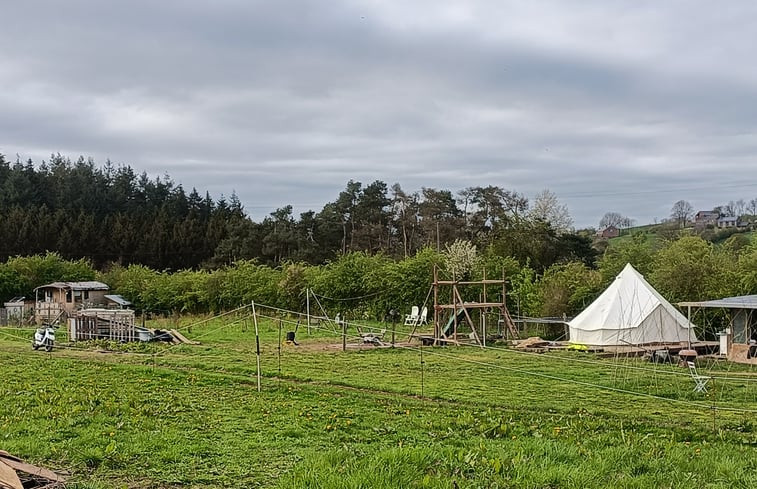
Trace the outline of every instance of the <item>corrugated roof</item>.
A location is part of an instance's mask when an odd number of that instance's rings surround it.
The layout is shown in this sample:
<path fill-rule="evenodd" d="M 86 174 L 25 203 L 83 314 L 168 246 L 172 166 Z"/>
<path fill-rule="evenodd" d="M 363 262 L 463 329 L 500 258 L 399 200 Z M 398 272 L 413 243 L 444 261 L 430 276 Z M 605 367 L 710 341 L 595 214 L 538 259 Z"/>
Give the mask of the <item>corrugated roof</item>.
<path fill-rule="evenodd" d="M 682 302 L 677 305 L 685 307 L 722 308 L 731 309 L 757 309 L 757 295 L 747 295 L 743 296 L 738 296 L 706 301 L 692 302 Z"/>
<path fill-rule="evenodd" d="M 104 295 L 105 298 L 110 300 L 122 306 L 127 306 L 132 305 L 132 303 L 124 298 L 120 295 L 112 294 L 114 295 Z"/>
<path fill-rule="evenodd" d="M 42 288 L 53 288 L 79 290 L 109 290 L 109 286 L 101 282 L 95 281 L 83 281 L 81 282 L 55 282 L 37 287 L 35 290 Z"/>

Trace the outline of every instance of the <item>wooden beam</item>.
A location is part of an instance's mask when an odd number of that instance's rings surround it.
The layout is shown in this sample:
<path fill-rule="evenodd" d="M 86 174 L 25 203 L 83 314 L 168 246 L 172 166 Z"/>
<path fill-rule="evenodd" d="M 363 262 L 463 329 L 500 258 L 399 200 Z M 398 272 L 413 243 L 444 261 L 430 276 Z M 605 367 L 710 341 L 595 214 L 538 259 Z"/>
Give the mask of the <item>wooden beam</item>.
<path fill-rule="evenodd" d="M 440 285 L 473 285 L 496 284 L 501 284 L 505 281 L 496 279 L 486 279 L 488 280 L 474 281 L 459 281 L 439 280 L 435 281 L 435 284 Z"/>
<path fill-rule="evenodd" d="M 474 336 L 478 344 L 481 345 L 480 339 L 477 334 L 475 325 L 472 320 L 464 304 L 463 305 L 463 311 L 466 318 L 470 326 Z M 455 286 L 454 291 L 461 303 L 463 302 L 459 292 Z M 455 310 L 455 312 L 455 318 L 457 315 Z M 455 337 L 456 341 L 458 339 Z"/>
<path fill-rule="evenodd" d="M 466 303 L 458 303 L 459 307 L 474 309 L 481 308 L 498 308 L 503 307 L 503 303 L 499 302 L 484 303 L 478 302 L 468 302 Z M 456 307 L 456 304 L 440 304 L 436 306 L 440 309 L 452 309 Z"/>

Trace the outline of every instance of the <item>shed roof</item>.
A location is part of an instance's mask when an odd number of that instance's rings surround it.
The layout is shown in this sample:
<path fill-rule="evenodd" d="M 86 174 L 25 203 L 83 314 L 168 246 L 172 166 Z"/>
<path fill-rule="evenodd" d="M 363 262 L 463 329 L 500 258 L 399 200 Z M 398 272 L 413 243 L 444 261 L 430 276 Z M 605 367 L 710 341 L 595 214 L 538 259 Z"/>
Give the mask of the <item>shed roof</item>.
<path fill-rule="evenodd" d="M 720 308 L 733 309 L 757 309 L 757 295 L 747 295 L 743 296 L 738 296 L 706 301 L 690 302 L 682 302 L 677 305 L 684 307 Z"/>
<path fill-rule="evenodd" d="M 127 306 L 132 305 L 132 303 L 124 298 L 123 296 L 115 294 L 111 294 L 113 295 L 104 295 L 105 298 L 114 302 L 122 306 Z"/>
<path fill-rule="evenodd" d="M 95 281 L 83 281 L 81 282 L 55 282 L 37 287 L 34 290 L 45 288 L 71 289 L 74 290 L 109 290 L 109 286 L 101 282 Z"/>

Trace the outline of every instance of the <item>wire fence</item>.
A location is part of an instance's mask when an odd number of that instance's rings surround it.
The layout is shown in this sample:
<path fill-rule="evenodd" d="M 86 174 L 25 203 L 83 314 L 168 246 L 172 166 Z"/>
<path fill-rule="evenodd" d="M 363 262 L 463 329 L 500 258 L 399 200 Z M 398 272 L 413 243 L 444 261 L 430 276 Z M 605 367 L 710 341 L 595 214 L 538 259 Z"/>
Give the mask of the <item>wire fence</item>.
<path fill-rule="evenodd" d="M 263 374 L 261 368 L 267 369 L 267 376 L 282 377 L 282 330 L 286 324 L 296 331 L 307 323 L 310 336 L 340 342 L 346 351 L 347 342 L 363 345 L 370 338 L 370 345 L 391 346 L 400 351 L 417 354 L 421 396 L 426 395 L 427 362 L 432 358 L 460 368 L 467 366 L 494 372 L 517 377 L 526 381 L 548 381 L 557 385 L 572 385 L 598 392 L 609 392 L 632 398 L 643 398 L 670 405 L 676 405 L 704 411 L 718 411 L 751 414 L 757 413 L 757 394 L 753 387 L 757 381 L 754 370 L 746 372 L 728 372 L 724 375 L 703 369 L 710 381 L 721 386 L 719 398 L 691 399 L 691 394 L 683 390 L 691 390 L 690 374 L 681 369 L 651 367 L 636 361 L 605 360 L 561 355 L 541 354 L 494 345 L 467 345 L 463 343 L 461 348 L 430 348 L 401 341 L 385 342 L 382 337 L 387 328 L 356 321 L 334 321 L 322 308 L 318 323 L 307 320 L 313 317 L 303 313 L 257 303 L 251 303 L 223 313 L 188 324 L 176 329 L 183 331 L 199 330 L 192 335 L 193 340 L 213 338 L 224 330 L 240 324 L 245 328 L 248 321 L 266 320 L 278 326 L 278 344 L 276 350 L 276 374 L 272 374 L 268 358 L 255 372 L 259 379 Z M 598 372 L 610 372 L 613 385 L 571 375 L 571 366 L 584 365 Z M 204 353 L 192 353 L 192 348 L 179 345 L 170 345 L 149 354 L 154 365 L 158 358 L 167 357 L 173 353 L 199 355 Z M 0 336 L 12 341 L 29 343 L 32 330 L 23 335 L 18 328 L 0 327 Z M 746 407 L 726 398 L 724 394 L 742 388 L 742 400 Z M 88 347 L 75 344 L 55 344 L 56 349 L 75 351 L 87 351 Z M 493 376 L 471 374 L 466 379 L 471 384 L 489 382 Z M 357 383 L 356 387 L 381 390 L 370 384 L 365 385 Z M 257 346 L 256 354 L 259 361 L 264 354 Z M 160 367 L 172 368 L 170 361 L 164 361 Z M 672 391 L 666 379 L 675 379 Z M 229 346 L 215 344 L 217 348 L 234 349 Z M 661 395 L 664 386 L 667 390 L 665 395 Z M 518 364 L 507 359 L 517 359 Z M 348 331 L 351 326 L 356 333 Z"/>

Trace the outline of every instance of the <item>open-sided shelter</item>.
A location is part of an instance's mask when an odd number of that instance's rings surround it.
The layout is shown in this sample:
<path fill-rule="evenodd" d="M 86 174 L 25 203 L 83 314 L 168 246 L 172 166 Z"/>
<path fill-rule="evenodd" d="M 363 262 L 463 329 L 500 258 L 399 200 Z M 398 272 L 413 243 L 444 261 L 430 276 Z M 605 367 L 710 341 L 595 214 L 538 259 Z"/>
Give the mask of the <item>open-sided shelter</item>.
<path fill-rule="evenodd" d="M 748 295 L 698 302 L 683 302 L 678 305 L 687 308 L 690 316 L 692 308 L 715 309 L 725 310 L 729 319 L 729 325 L 720 335 L 720 353 L 725 356 L 729 361 L 757 365 L 757 295 Z"/>
<path fill-rule="evenodd" d="M 606 346 L 619 346 L 680 343 L 697 341 L 692 323 L 652 287 L 637 270 L 628 263 L 608 288 L 591 304 L 569 323 L 570 342 L 589 345 Z"/>

